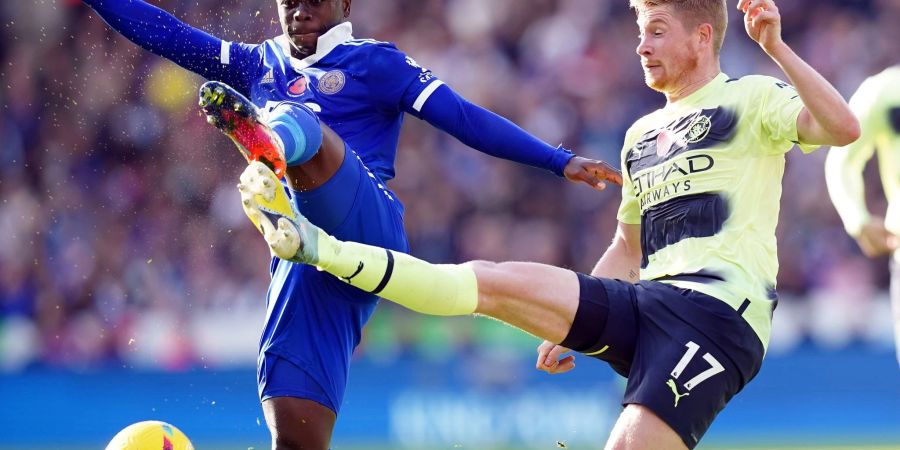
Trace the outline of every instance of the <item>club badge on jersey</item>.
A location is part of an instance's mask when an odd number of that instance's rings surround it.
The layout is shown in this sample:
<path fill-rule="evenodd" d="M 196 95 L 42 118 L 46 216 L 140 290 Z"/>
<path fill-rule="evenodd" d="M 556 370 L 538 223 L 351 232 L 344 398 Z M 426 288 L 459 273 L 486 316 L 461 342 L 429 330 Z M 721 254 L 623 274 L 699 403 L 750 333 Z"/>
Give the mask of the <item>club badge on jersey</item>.
<path fill-rule="evenodd" d="M 317 87 L 318 91 L 326 95 L 332 95 L 336 94 L 342 90 L 346 81 L 345 75 L 339 70 L 331 70 L 323 75 L 319 80 Z"/>

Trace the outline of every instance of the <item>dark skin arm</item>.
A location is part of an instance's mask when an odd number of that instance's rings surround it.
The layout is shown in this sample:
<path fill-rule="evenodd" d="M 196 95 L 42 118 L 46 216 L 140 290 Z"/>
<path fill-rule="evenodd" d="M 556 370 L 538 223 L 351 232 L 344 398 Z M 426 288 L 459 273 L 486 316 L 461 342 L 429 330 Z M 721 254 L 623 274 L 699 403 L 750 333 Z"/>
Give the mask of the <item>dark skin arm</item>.
<path fill-rule="evenodd" d="M 564 176 L 570 181 L 577 183 L 584 183 L 597 190 L 604 190 L 607 182 L 618 186 L 622 186 L 622 176 L 619 170 L 616 169 L 604 162 L 577 156 L 570 160 L 564 169 Z"/>

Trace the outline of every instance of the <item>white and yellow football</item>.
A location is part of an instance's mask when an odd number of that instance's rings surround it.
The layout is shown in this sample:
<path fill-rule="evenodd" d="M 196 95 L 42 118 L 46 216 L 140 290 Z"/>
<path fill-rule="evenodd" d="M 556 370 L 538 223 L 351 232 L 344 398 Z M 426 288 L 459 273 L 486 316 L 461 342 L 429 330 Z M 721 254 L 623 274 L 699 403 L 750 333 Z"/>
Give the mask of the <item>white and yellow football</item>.
<path fill-rule="evenodd" d="M 167 423 L 159 421 L 142 421 L 128 426 L 115 435 L 107 446 L 105 450 L 193 450 L 193 446 L 186 436 L 175 427 Z"/>

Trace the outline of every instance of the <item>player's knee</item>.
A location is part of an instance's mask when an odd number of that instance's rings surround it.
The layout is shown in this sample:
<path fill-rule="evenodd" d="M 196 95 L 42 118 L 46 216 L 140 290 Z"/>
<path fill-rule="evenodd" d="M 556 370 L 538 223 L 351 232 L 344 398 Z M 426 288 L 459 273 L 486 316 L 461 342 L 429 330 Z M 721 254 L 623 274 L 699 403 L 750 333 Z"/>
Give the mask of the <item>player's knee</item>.
<path fill-rule="evenodd" d="M 629 404 L 622 411 L 605 446 L 605 450 L 649 450 L 653 449 L 668 450 L 683 450 L 687 447 L 675 431 L 658 416 L 645 406 L 637 404 Z"/>
<path fill-rule="evenodd" d="M 478 309 L 480 313 L 490 313 L 504 295 L 506 291 L 504 286 L 508 285 L 509 274 L 504 271 L 502 264 L 489 261 L 479 260 L 467 262 L 463 264 L 474 272 L 477 282 L 479 300 L 478 305 Z"/>
<path fill-rule="evenodd" d="M 311 446 L 307 443 L 284 437 L 280 437 L 273 439 L 273 450 L 305 450 L 316 449 L 327 450 L 328 446 Z"/>
<path fill-rule="evenodd" d="M 465 267 L 467 267 L 474 272 L 478 283 L 479 293 L 489 293 L 496 283 L 497 279 L 500 274 L 498 272 L 499 264 L 494 262 L 481 260 L 474 260 L 461 264 Z"/>
<path fill-rule="evenodd" d="M 314 112 L 302 104 L 291 102 L 281 102 L 268 115 L 268 124 L 281 139 L 284 145 L 285 158 L 288 166 L 300 165 L 310 160 L 318 151 L 322 144 L 323 135 L 319 119 Z"/>
<path fill-rule="evenodd" d="M 496 267 L 498 264 L 494 262 L 482 260 L 473 260 L 461 264 L 468 267 L 477 272 L 490 270 Z"/>
<path fill-rule="evenodd" d="M 325 434 L 309 428 L 300 426 L 291 426 L 276 427 L 273 433 L 273 450 L 328 450 L 328 438 Z"/>
<path fill-rule="evenodd" d="M 274 397 L 263 401 L 262 405 L 267 425 L 272 437 L 272 448 L 280 450 L 293 450 L 297 449 L 312 450 L 324 450 L 328 448 L 336 416 L 333 411 L 319 403 L 305 399 L 290 397 Z"/>

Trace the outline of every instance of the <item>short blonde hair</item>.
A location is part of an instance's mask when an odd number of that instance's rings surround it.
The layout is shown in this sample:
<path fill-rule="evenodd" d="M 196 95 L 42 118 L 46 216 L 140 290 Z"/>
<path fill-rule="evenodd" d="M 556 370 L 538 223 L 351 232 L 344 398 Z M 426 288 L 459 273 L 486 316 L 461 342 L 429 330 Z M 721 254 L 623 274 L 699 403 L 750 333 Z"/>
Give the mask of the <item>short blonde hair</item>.
<path fill-rule="evenodd" d="M 728 22 L 726 0 L 630 0 L 630 6 L 638 12 L 651 7 L 670 5 L 685 25 L 698 26 L 703 23 L 710 23 L 713 29 L 713 48 L 716 55 L 718 55 L 723 45 Z"/>

